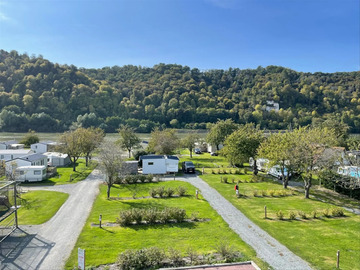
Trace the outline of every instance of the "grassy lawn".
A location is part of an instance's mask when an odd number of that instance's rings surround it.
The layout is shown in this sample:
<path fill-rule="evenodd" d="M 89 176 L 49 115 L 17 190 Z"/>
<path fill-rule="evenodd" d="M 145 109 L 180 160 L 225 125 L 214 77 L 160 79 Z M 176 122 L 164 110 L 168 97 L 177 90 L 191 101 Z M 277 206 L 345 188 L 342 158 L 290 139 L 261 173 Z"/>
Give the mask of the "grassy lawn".
<path fill-rule="evenodd" d="M 181 161 L 192 161 L 197 169 L 199 170 L 203 168 L 212 168 L 229 167 L 229 162 L 225 161 L 223 157 L 217 156 L 212 156 L 208 153 L 203 153 L 198 155 L 194 153 L 192 158 L 190 158 L 189 150 L 183 150 L 185 151 L 181 151 Z"/>
<path fill-rule="evenodd" d="M 67 199 L 69 195 L 65 193 L 52 191 L 31 191 L 26 193 L 21 194 L 21 202 L 17 202 L 22 205 L 21 206 L 18 211 L 18 218 L 19 224 L 25 225 L 32 225 L 41 224 L 49 220 L 58 210 Z"/>
<path fill-rule="evenodd" d="M 234 184 L 230 184 L 220 183 L 220 175 L 207 174 L 207 175 L 200 176 L 211 186 L 217 190 L 227 199 L 253 221 L 286 246 L 295 253 L 310 263 L 317 269 L 336 269 L 336 252 L 340 249 L 341 255 L 340 269 L 360 269 L 360 216 L 345 211 L 346 217 L 336 218 L 330 218 L 289 220 L 289 212 L 292 211 L 296 212 L 300 210 L 309 214 L 314 210 L 321 211 L 328 208 L 335 208 L 333 204 L 326 203 L 313 199 L 305 199 L 302 193 L 295 195 L 283 197 L 253 197 L 253 190 L 283 190 L 282 186 L 274 182 L 247 183 L 251 177 L 250 175 L 236 175 L 235 178 L 243 181 L 239 185 L 240 194 L 246 195 L 236 199 L 234 192 Z M 277 218 L 276 212 L 280 210 L 285 213 L 285 220 L 282 221 Z M 267 205 L 268 219 L 264 219 L 264 206 Z M 229 180 L 233 177 L 228 175 Z"/>
<path fill-rule="evenodd" d="M 245 259 L 252 259 L 261 267 L 268 268 L 265 264 L 256 258 L 255 251 L 243 242 L 229 227 L 215 211 L 210 206 L 207 202 L 200 197 L 198 201 L 195 197 L 195 188 L 189 184 L 177 181 L 168 181 L 170 182 L 150 183 L 131 185 L 124 185 L 116 186 L 111 189 L 111 196 L 117 199 L 106 200 L 106 186 L 102 185 L 100 189 L 100 193 L 95 202 L 92 211 L 72 253 L 66 265 L 69 270 L 77 264 L 77 248 L 86 248 L 87 258 L 87 266 L 93 266 L 103 264 L 114 263 L 120 253 L 128 249 L 138 249 L 155 246 L 166 250 L 171 247 L 179 250 L 185 255 L 187 249 L 191 247 L 200 253 L 205 253 L 212 252 L 216 250 L 215 246 L 222 241 L 225 241 L 245 255 Z M 161 208 L 168 207 L 177 207 L 184 208 L 189 216 L 194 212 L 199 212 L 199 218 L 211 219 L 209 221 L 205 221 L 193 223 L 188 222 L 176 224 L 136 225 L 128 227 L 91 227 L 92 223 L 99 223 L 98 219 L 100 214 L 102 215 L 102 224 L 109 222 L 115 222 L 120 210 L 132 208 L 148 208 L 151 207 Z M 157 186 L 175 187 L 182 186 L 187 187 L 189 196 L 168 198 L 142 198 L 148 195 L 150 189 Z M 138 199 L 124 199 L 127 197 L 132 198 L 133 196 Z"/>
<path fill-rule="evenodd" d="M 48 185 L 61 185 L 65 184 L 76 183 L 83 180 L 94 170 L 97 165 L 97 161 L 92 161 L 90 162 L 88 167 L 85 166 L 85 159 L 78 159 L 77 163 L 76 164 L 76 172 L 73 171 L 73 165 L 70 165 L 66 167 L 61 167 L 57 168 L 57 175 L 55 175 L 55 176 L 40 182 L 28 183 L 23 183 L 21 184 L 25 186 Z M 72 181 L 69 180 L 72 179 Z"/>

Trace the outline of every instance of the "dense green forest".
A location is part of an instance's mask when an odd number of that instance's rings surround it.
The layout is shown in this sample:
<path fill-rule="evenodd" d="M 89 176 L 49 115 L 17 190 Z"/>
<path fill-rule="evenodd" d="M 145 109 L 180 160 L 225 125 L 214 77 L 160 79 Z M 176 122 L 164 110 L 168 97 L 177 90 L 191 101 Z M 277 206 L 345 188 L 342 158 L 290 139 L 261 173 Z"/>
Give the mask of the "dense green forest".
<path fill-rule="evenodd" d="M 219 119 L 232 119 L 237 123 L 252 122 L 265 129 L 283 129 L 317 123 L 330 118 L 348 124 L 353 132 L 360 133 L 360 72 L 316 73 L 305 73 L 278 66 L 272 66 L 241 70 L 237 68 L 230 68 L 226 70 L 202 70 L 174 64 L 158 64 L 151 68 L 131 65 L 108 67 L 93 69 L 78 68 L 72 65 L 61 65 L 48 61 L 41 56 L 31 56 L 14 51 L 8 52 L 0 49 L 0 127 L 1 131 L 23 132 L 31 129 L 37 131 L 63 131 L 71 126 L 94 127 L 102 127 L 106 132 L 113 132 L 122 124 L 127 124 L 140 132 L 150 132 L 155 126 L 196 129 L 208 127 Z M 272 110 L 268 107 L 270 102 L 279 103 L 280 110 Z"/>

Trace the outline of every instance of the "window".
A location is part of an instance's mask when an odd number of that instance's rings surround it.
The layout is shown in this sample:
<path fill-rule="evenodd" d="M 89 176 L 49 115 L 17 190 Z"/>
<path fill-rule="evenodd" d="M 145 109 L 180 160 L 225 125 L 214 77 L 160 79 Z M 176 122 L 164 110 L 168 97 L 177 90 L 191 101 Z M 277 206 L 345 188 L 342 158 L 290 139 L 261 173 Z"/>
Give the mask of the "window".
<path fill-rule="evenodd" d="M 34 173 L 34 175 L 41 175 L 41 170 L 35 170 Z"/>
<path fill-rule="evenodd" d="M 154 165 L 154 163 L 152 162 L 148 162 L 148 165 Z"/>
<path fill-rule="evenodd" d="M 41 163 L 41 165 L 44 165 L 44 160 L 42 158 Z"/>
<path fill-rule="evenodd" d="M 46 173 L 46 169 L 43 169 L 43 175 L 47 174 Z"/>
<path fill-rule="evenodd" d="M 4 159 L 4 155 L 1 155 L 1 159 Z"/>
<path fill-rule="evenodd" d="M 23 171 L 18 172 L 21 174 L 19 175 L 24 175 L 26 173 Z"/>

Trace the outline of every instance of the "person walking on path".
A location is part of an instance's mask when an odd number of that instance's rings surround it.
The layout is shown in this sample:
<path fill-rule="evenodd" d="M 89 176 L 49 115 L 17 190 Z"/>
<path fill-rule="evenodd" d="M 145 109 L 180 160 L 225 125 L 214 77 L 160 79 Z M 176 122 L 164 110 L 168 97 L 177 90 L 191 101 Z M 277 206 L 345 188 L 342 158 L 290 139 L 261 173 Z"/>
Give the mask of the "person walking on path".
<path fill-rule="evenodd" d="M 239 197 L 239 187 L 237 183 L 234 188 L 236 192 L 236 197 Z"/>

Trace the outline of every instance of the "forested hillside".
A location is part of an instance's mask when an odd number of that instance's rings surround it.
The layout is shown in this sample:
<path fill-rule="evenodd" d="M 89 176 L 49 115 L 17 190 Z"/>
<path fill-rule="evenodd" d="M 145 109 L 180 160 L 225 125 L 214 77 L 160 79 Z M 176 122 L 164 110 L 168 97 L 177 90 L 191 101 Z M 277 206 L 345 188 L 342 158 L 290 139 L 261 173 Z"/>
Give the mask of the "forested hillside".
<path fill-rule="evenodd" d="M 180 128 L 206 128 L 208 123 L 213 123 L 220 119 L 230 118 L 239 123 L 253 122 L 266 129 L 284 129 L 290 126 L 294 127 L 307 125 L 330 118 L 334 118 L 351 126 L 351 132 L 360 132 L 360 72 L 324 73 L 304 73 L 277 66 L 261 67 L 243 70 L 237 69 L 201 71 L 195 68 L 191 69 L 187 66 L 159 64 L 151 68 L 127 65 L 122 67 L 117 66 L 98 69 L 86 69 L 73 66 L 54 64 L 40 56 L 33 56 L 0 50 L 0 127 L 2 131 L 26 131 L 30 129 L 37 131 L 62 131 L 68 129 L 71 125 L 84 127 L 99 126 L 109 132 L 115 132 L 121 123 L 135 127 L 138 132 L 149 132 L 156 126 L 162 126 Z M 280 108 L 277 112 L 266 107 L 272 102 L 278 103 Z"/>

